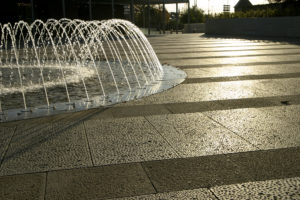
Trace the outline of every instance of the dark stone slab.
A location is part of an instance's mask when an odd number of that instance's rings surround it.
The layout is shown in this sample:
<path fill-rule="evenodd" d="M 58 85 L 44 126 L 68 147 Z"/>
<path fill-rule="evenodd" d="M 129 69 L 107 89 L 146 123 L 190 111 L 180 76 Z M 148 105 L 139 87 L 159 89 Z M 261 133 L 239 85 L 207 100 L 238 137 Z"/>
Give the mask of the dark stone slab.
<path fill-rule="evenodd" d="M 172 191 L 197 188 L 205 188 L 220 185 L 224 185 L 254 181 L 259 181 L 273 179 L 295 177 L 300 176 L 300 147 L 295 148 L 277 149 L 273 150 L 259 151 L 208 156 L 182 159 L 172 159 L 168 160 L 144 162 L 143 165 L 148 175 L 154 186 L 159 192 Z"/>
<path fill-rule="evenodd" d="M 235 163 L 239 165 L 251 178 L 246 181 L 259 181 L 264 180 L 286 178 L 300 176 L 300 147 L 295 147 L 293 148 L 276 149 L 270 150 L 258 151 L 239 153 L 226 155 L 226 157 Z"/>
<path fill-rule="evenodd" d="M 155 191 L 140 164 L 123 164 L 121 165 L 116 165 L 88 168 L 68 170 L 49 172 L 47 179 L 46 198 L 51 200 L 60 199 L 69 200 L 84 199 L 102 199 L 129 196 L 134 196 L 155 193 Z"/>
<path fill-rule="evenodd" d="M 143 116 L 162 114 L 168 114 L 171 112 L 163 105 L 140 105 L 138 106 L 119 107 L 115 107 L 111 108 L 111 111 L 114 117 L 118 118 L 121 117 Z"/>
<path fill-rule="evenodd" d="M 221 185 L 239 182 L 243 182 L 243 181 L 248 179 L 247 175 L 235 164 L 231 162 L 228 158 L 223 155 L 215 155 L 211 156 L 197 157 L 192 158 L 178 159 L 155 161 L 153 161 L 142 163 L 148 175 L 158 192 L 175 191 L 188 189 L 203 188 L 211 187 L 215 185 Z"/>
<path fill-rule="evenodd" d="M 3 200 L 42 200 L 44 199 L 44 195 L 46 178 L 46 174 L 42 173 L 44 174 L 30 174 L 20 175 L 10 176 L 0 177 L 0 199 Z"/>

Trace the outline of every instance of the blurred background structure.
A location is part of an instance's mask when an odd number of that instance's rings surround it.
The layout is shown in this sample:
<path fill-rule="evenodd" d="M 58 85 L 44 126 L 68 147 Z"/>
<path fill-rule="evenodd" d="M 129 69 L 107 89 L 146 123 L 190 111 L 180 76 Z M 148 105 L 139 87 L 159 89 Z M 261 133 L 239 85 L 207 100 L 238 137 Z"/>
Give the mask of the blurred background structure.
<path fill-rule="evenodd" d="M 177 9 L 173 17 L 176 19 L 178 25 L 178 3 L 186 3 L 189 11 L 190 5 L 189 0 L 53 0 L 49 1 L 41 0 L 12 0 L 7 2 L 6 5 L 1 7 L 0 14 L 0 23 L 13 23 L 17 21 L 22 20 L 29 22 L 33 21 L 36 19 L 46 20 L 50 18 L 58 19 L 63 18 L 91 20 L 100 20 L 114 18 L 126 19 L 135 23 L 135 16 L 137 16 L 143 27 L 148 27 L 148 32 L 150 32 L 150 26 L 154 27 L 153 22 L 155 23 L 157 28 L 165 33 L 166 24 L 170 16 L 167 12 L 166 7 L 167 4 L 175 4 Z M 156 19 L 159 14 L 159 24 Z M 190 19 L 188 15 L 188 23 Z"/>

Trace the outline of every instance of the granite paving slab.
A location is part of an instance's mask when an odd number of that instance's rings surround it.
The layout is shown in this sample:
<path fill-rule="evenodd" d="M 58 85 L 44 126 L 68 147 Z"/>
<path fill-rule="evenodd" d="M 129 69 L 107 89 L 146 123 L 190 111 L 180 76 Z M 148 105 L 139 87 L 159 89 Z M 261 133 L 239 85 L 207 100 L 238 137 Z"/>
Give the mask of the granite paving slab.
<path fill-rule="evenodd" d="M 200 113 L 192 113 L 190 114 L 178 114 L 166 115 L 148 116 L 146 117 L 149 121 L 162 135 L 175 150 L 179 153 L 181 157 L 190 157 L 208 155 L 218 154 L 222 154 L 254 150 L 258 149 L 245 140 L 229 130 Z"/>
<path fill-rule="evenodd" d="M 287 56 L 280 56 L 272 57 L 268 56 L 252 57 L 236 57 L 216 58 L 210 58 L 192 59 L 172 60 L 168 60 L 164 61 L 162 58 L 161 63 L 166 63 L 174 66 L 189 65 L 197 65 L 202 64 L 200 65 L 212 64 L 225 65 L 223 64 L 238 65 L 236 64 L 242 65 L 245 63 L 253 63 L 254 66 L 256 62 L 262 61 L 265 62 L 281 62 L 286 61 L 284 62 L 291 61 L 300 61 L 299 55 L 291 55 Z"/>
<path fill-rule="evenodd" d="M 38 174 L 28 174 L 12 176 L 8 176 L 0 177 L 0 199 L 3 200 L 44 200 L 45 191 L 46 179 L 46 175 L 45 173 L 42 173 Z"/>
<path fill-rule="evenodd" d="M 215 187 L 211 188 L 211 189 L 218 199 L 247 199 L 251 200 L 264 199 L 276 199 L 295 200 L 300 199 L 300 180 L 299 176 L 294 178 L 280 179 L 264 181 L 255 182 L 251 182 L 239 184 L 227 185 Z"/>
<path fill-rule="evenodd" d="M 298 126 L 300 126 L 300 106 L 298 105 L 287 105 L 289 106 L 271 107 L 263 109 L 260 109 L 261 111 L 267 113 L 265 114 L 271 115 L 279 119 L 295 125 Z M 294 103 L 293 100 L 289 100 L 291 101 L 287 101 L 288 104 Z M 299 100 L 300 102 L 300 99 Z"/>
<path fill-rule="evenodd" d="M 300 126 L 292 125 L 271 115 L 262 112 L 263 109 L 249 108 L 244 109 L 236 109 L 219 111 L 215 111 L 207 112 L 203 113 L 230 130 L 234 132 L 247 141 L 254 145 L 260 149 L 268 149 L 289 147 L 300 146 Z"/>
<path fill-rule="evenodd" d="M 152 185 L 140 164 L 125 164 L 121 165 L 104 166 L 100 167 L 86 168 L 71 170 L 65 170 L 49 172 L 47 178 L 46 199 L 56 200 L 57 199 L 71 200 L 94 199 L 103 199 L 130 196 L 134 196 L 155 193 L 155 191 Z"/>
<path fill-rule="evenodd" d="M 204 188 L 200 188 L 200 189 L 189 190 L 170 192 L 164 193 L 160 193 L 148 195 L 144 195 L 133 197 L 129 197 L 114 199 L 115 200 L 199 200 L 203 199 L 208 200 L 217 200 L 217 199 L 208 189 Z"/>
<path fill-rule="evenodd" d="M 66 127 L 58 128 L 58 124 L 46 123 L 41 124 L 36 124 L 28 127 L 24 126 L 16 131 L 1 166 L 0 175 L 19 174 L 23 173 L 40 172 L 59 169 L 72 168 L 87 166 L 91 166 L 92 163 L 87 143 L 83 124 L 81 123 L 74 125 L 66 125 Z"/>
<path fill-rule="evenodd" d="M 102 165 L 120 163 L 134 162 L 150 160 L 157 160 L 161 159 L 174 158 L 178 157 L 177 153 L 174 150 L 168 143 L 155 129 L 144 117 L 132 117 L 130 118 L 124 118 L 100 120 L 89 120 L 85 121 L 85 126 L 92 157 L 95 165 Z"/>
<path fill-rule="evenodd" d="M 300 78 L 290 78 L 288 79 L 281 79 L 259 80 L 251 80 L 237 81 L 221 82 L 203 83 L 199 84 L 195 83 L 189 84 L 182 84 L 177 86 L 162 93 L 146 97 L 142 99 L 131 101 L 125 104 L 119 104 L 115 107 L 134 105 L 159 104 L 163 104 L 185 102 L 190 102 L 209 101 L 231 99 L 253 98 L 264 97 L 280 96 L 285 95 L 291 95 L 300 94 L 300 87 L 297 86 L 300 85 Z"/>
<path fill-rule="evenodd" d="M 235 66 L 229 67 L 229 66 L 221 68 L 220 67 L 210 68 L 187 69 L 183 70 L 187 73 L 189 79 L 190 78 L 194 78 L 215 77 L 228 77 L 235 76 L 254 75 L 275 74 L 291 73 L 295 73 L 300 72 L 300 68 L 298 64 L 285 64 L 287 65 L 282 65 L 276 66 L 272 65 L 256 66 Z"/>

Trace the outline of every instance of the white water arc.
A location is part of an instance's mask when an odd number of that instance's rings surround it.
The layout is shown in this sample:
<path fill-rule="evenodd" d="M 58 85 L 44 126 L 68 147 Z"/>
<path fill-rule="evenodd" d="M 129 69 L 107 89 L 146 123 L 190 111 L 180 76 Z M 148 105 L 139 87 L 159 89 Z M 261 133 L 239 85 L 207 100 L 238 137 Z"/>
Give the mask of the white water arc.
<path fill-rule="evenodd" d="M 64 19 L 57 20 L 50 19 L 45 22 L 37 20 L 31 24 L 21 21 L 14 24 L 0 24 L 0 114 L 16 109 L 20 112 L 32 112 L 32 108 L 54 109 L 58 105 L 79 105 L 83 107 L 92 107 L 87 104 L 105 105 L 114 102 L 124 101 L 154 93 L 156 89 L 149 89 L 148 85 L 155 85 L 164 76 L 165 72 L 158 59 L 153 49 L 145 36 L 135 25 L 128 21 L 116 19 L 101 21 L 88 21 Z M 147 91 L 139 91 L 143 88 L 147 88 Z"/>

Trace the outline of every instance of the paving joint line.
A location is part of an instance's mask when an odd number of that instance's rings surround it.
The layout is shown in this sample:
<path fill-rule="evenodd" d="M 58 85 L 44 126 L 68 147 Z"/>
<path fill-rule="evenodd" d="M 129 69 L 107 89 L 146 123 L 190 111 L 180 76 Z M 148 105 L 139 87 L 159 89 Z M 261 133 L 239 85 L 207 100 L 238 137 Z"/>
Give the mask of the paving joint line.
<path fill-rule="evenodd" d="M 46 200 L 47 184 L 48 182 L 48 172 L 45 172 L 45 181 L 44 194 L 44 200 Z"/>
<path fill-rule="evenodd" d="M 221 200 L 220 199 L 211 189 L 211 187 L 207 188 L 211 193 L 217 200 Z"/>
<path fill-rule="evenodd" d="M 93 166 L 95 166 L 95 164 L 92 154 L 89 141 L 87 134 L 86 127 L 86 122 L 85 121 L 81 122 L 83 123 L 84 130 L 87 144 L 88 149 L 91 160 Z"/>
<path fill-rule="evenodd" d="M 239 135 L 239 134 L 234 131 L 233 131 L 226 126 L 212 118 L 212 117 L 209 116 L 204 113 L 200 113 L 204 115 L 213 121 L 226 129 L 232 133 L 248 143 L 249 144 L 254 147 L 258 149 L 255 150 L 263 150 L 261 149 L 255 145 L 253 144 L 249 141 L 243 137 Z"/>
<path fill-rule="evenodd" d="M 147 117 L 148 116 L 143 116 L 146 120 L 154 129 L 165 141 L 166 143 L 167 141 L 167 144 L 171 147 L 178 157 L 182 156 L 179 154 L 181 153 L 177 151 L 173 146 L 174 145 L 171 145 L 169 141 L 160 133 L 157 129 L 150 121 Z"/>
<path fill-rule="evenodd" d="M 143 162 L 139 162 L 139 163 L 143 170 L 150 182 L 154 190 L 155 190 L 155 194 L 159 193 L 158 192 L 158 191 L 150 177 L 150 176 L 147 172 L 143 164 Z"/>
<path fill-rule="evenodd" d="M 176 114 L 174 111 L 167 106 L 169 104 L 163 104 L 163 107 L 171 113 L 169 114 Z"/>

